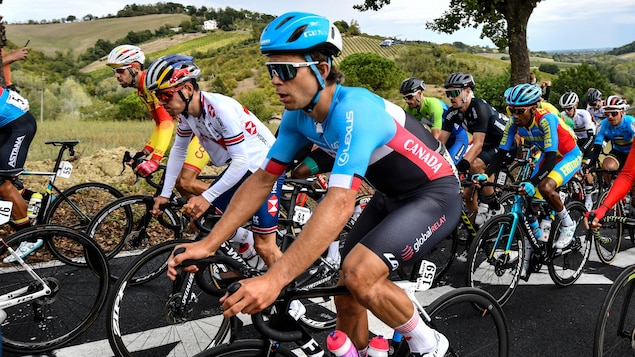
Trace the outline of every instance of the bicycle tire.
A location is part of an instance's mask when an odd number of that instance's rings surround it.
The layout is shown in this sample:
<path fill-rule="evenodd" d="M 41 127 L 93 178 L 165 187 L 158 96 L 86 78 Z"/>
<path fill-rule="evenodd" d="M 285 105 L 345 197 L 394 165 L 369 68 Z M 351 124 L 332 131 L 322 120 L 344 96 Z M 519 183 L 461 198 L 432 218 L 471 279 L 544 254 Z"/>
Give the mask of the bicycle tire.
<path fill-rule="evenodd" d="M 174 310 L 179 307 L 174 303 L 180 295 L 172 296 L 173 283 L 165 275 L 156 273 L 166 263 L 176 244 L 191 243 L 191 240 L 174 240 L 161 243 L 150 248 L 133 260 L 114 287 L 106 308 L 107 332 L 110 345 L 116 356 L 134 356 L 148 354 L 167 356 L 191 356 L 224 341 L 230 328 L 222 315 L 222 310 L 217 297 L 204 293 L 196 283 L 191 286 L 196 301 L 192 300 L 185 310 Z M 131 284 L 129 280 L 145 272 L 149 272 L 154 278 L 145 280 L 143 284 Z M 139 318 L 140 306 L 143 310 L 143 319 Z"/>
<path fill-rule="evenodd" d="M 625 268 L 619 276 L 614 281 L 607 293 L 603 301 L 596 323 L 594 335 L 593 357 L 597 357 L 628 356 L 633 354 L 633 344 L 635 328 L 635 309 L 630 308 L 633 301 L 633 293 L 635 290 L 635 264 Z"/>
<path fill-rule="evenodd" d="M 206 350 L 194 356 L 196 357 L 261 357 L 270 355 L 271 346 L 269 341 L 253 339 L 246 339 L 242 340 L 238 340 L 230 344 L 223 344 L 207 350 Z M 285 346 L 275 345 L 276 356 L 287 357 L 296 357 L 298 356 Z"/>
<path fill-rule="evenodd" d="M 504 312 L 501 306 L 492 295 L 480 289 L 467 287 L 462 287 L 449 292 L 436 299 L 425 309 L 430 317 L 430 323 L 431 327 L 446 336 L 450 343 L 449 354 L 455 356 L 509 356 L 510 345 L 507 322 Z M 483 306 L 482 310 L 476 311 L 473 306 Z"/>
<path fill-rule="evenodd" d="M 548 269 L 550 277 L 556 285 L 563 287 L 571 285 L 577 281 L 582 274 L 590 255 L 591 247 L 591 242 L 587 234 L 587 230 L 584 226 L 583 220 L 587 211 L 582 202 L 571 202 L 565 206 L 576 226 L 573 243 L 568 247 L 564 249 L 562 254 L 557 254 L 553 257 L 548 264 Z M 555 235 L 559 233 L 560 220 L 555 221 L 551 230 L 549 243 L 553 242 Z"/>
<path fill-rule="evenodd" d="M 623 233 L 623 225 L 618 222 L 607 220 L 609 221 L 602 222 L 602 225 L 599 229 L 600 237 L 593 237 L 596 252 L 598 257 L 603 263 L 610 264 L 614 261 L 620 249 Z M 620 208 L 620 204 L 617 204 L 607 212 L 605 216 L 623 216 Z M 600 202 L 603 202 L 609 192 L 605 192 L 601 197 Z"/>
<path fill-rule="evenodd" d="M 477 236 L 472 243 L 468 255 L 467 286 L 482 289 L 492 295 L 501 306 L 507 302 L 518 285 L 525 252 L 525 244 L 520 227 L 517 227 L 514 237 L 508 236 L 514 221 L 512 215 L 498 215 L 493 217 L 479 229 Z M 508 239 L 513 239 L 510 251 L 506 252 Z"/>
<path fill-rule="evenodd" d="M 38 354 L 56 349 L 68 343 L 90 327 L 97 318 L 106 300 L 109 286 L 107 261 L 100 248 L 82 232 L 55 225 L 41 225 L 24 229 L 4 239 L 6 244 L 15 250 L 22 242 L 35 239 L 54 240 L 57 250 L 50 250 L 51 245 L 45 244 L 24 258 L 25 263 L 53 289 L 52 294 L 10 307 L 2 307 L 8 316 L 2 325 L 2 339 L 4 350 L 29 355 Z M 4 263 L 3 259 L 10 255 L 3 244 L 0 248 L 0 265 L 4 281 L 0 286 L 0 296 L 24 287 L 36 288 L 37 284 L 33 277 L 18 263 Z M 65 264 L 55 255 L 62 250 L 65 256 L 73 256 L 75 260 L 83 264 Z"/>
<path fill-rule="evenodd" d="M 147 210 L 148 200 L 152 200 L 152 196 L 134 195 L 118 199 L 102 208 L 94 217 L 87 230 L 88 235 L 101 246 L 109 260 L 111 277 L 113 281 L 117 280 L 127 266 L 129 255 L 137 255 L 158 242 L 182 238 L 181 221 L 180 215 L 171 207 L 165 208 L 161 216 L 154 218 Z M 135 284 L 143 282 L 143 277 L 139 276 L 130 282 Z"/>
<path fill-rule="evenodd" d="M 57 224 L 82 231 L 86 230 L 95 214 L 105 205 L 115 200 L 124 196 L 119 190 L 107 184 L 96 182 L 84 182 L 70 187 L 62 191 L 63 195 L 52 200 L 43 220 L 47 224 Z"/>

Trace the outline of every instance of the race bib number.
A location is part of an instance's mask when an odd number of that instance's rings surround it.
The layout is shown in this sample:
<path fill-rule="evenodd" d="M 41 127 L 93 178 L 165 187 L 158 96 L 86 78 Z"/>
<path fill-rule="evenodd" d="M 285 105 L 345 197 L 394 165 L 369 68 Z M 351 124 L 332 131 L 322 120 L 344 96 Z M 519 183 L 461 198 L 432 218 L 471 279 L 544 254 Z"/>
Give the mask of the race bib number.
<path fill-rule="evenodd" d="M 416 291 L 424 291 L 430 289 L 432 286 L 436 271 L 436 266 L 434 263 L 424 260 L 423 259 L 419 271 L 419 276 L 417 279 L 417 284 Z"/>
<path fill-rule="evenodd" d="M 9 201 L 0 201 L 0 225 L 2 225 L 10 221 L 11 216 L 12 208 L 13 203 Z"/>
<path fill-rule="evenodd" d="M 70 162 L 66 161 L 62 161 L 59 168 L 57 173 L 58 177 L 67 178 L 71 176 L 72 169 L 72 165 Z"/>
<path fill-rule="evenodd" d="M 17 93 L 13 91 L 9 91 L 9 95 L 7 101 L 7 103 L 16 107 L 26 112 L 27 111 L 29 110 L 29 104 L 28 100 L 24 98 Z"/>
<path fill-rule="evenodd" d="M 301 225 L 304 225 L 308 221 L 311 216 L 312 213 L 310 209 L 306 207 L 300 206 L 295 206 L 294 216 L 293 217 L 293 221 Z"/>

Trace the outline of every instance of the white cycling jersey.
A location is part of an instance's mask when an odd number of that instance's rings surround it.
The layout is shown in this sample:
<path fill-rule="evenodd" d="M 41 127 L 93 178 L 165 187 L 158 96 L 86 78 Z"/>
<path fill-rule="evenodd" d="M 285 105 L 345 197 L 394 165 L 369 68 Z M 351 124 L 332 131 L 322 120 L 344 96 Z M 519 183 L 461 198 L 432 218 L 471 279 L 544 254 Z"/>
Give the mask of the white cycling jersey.
<path fill-rule="evenodd" d="M 591 115 L 587 110 L 581 109 L 575 109 L 575 115 L 571 118 L 574 124 L 573 128 L 576 135 L 578 139 L 584 139 L 588 138 L 587 130 L 592 130 L 594 135 L 596 131 L 596 125 Z M 569 117 L 564 110 L 560 113 L 564 117 Z"/>
<path fill-rule="evenodd" d="M 260 167 L 275 139 L 270 130 L 250 111 L 234 99 L 217 93 L 201 92 L 201 113 L 199 117 L 179 115 L 176 137 L 168 159 L 165 182 L 161 196 L 169 198 L 186 156 L 188 145 L 193 134 L 197 136 L 201 145 L 209 155 L 212 162 L 215 166 L 229 165 L 221 177 L 212 184 L 202 195 L 211 203 L 219 196 L 237 184 L 244 175 L 249 172 L 254 172 Z"/>

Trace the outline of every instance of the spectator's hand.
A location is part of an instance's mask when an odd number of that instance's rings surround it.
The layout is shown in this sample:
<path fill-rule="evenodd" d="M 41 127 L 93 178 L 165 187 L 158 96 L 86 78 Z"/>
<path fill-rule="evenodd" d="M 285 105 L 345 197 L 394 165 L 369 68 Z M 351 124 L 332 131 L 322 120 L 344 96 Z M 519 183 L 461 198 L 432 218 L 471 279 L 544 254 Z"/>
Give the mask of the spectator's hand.
<path fill-rule="evenodd" d="M 24 47 L 23 48 L 13 51 L 8 55 L 12 57 L 14 61 L 19 61 L 27 59 L 28 55 L 28 48 Z"/>

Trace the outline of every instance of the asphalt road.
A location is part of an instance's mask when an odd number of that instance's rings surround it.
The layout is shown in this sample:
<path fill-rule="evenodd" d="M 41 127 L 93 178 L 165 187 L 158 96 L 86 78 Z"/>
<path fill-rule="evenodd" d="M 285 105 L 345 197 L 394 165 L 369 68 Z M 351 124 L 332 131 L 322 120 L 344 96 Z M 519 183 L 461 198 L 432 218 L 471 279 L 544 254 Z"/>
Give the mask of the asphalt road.
<path fill-rule="evenodd" d="M 504 307 L 508 322 L 511 346 L 511 356 L 591 356 L 595 323 L 602 301 L 614 278 L 618 276 L 623 268 L 635 262 L 635 249 L 629 240 L 624 240 L 622 249 L 613 265 L 605 265 L 598 260 L 594 249 L 583 275 L 574 285 L 564 288 L 557 287 L 551 280 L 545 266 L 541 272 L 533 274 L 528 282 L 522 281 L 512 297 Z M 48 356 L 94 356 L 99 357 L 113 355 L 106 337 L 103 314 L 91 327 L 69 346 L 53 352 Z M 427 300 L 444 292 L 464 285 L 464 275 L 465 264 L 455 262 L 444 284 L 427 292 L 420 293 L 423 300 Z M 382 324 L 371 321 L 371 329 L 372 333 L 388 335 L 388 331 Z M 257 334 L 250 326 L 246 326 L 243 332 L 248 336 Z M 316 339 L 320 344 L 325 341 L 326 333 L 316 334 Z M 5 351 L 4 356 L 10 357 L 16 356 Z M 139 319 L 143 318 L 143 312 L 139 311 Z M 251 324 L 247 319 L 245 324 Z"/>

